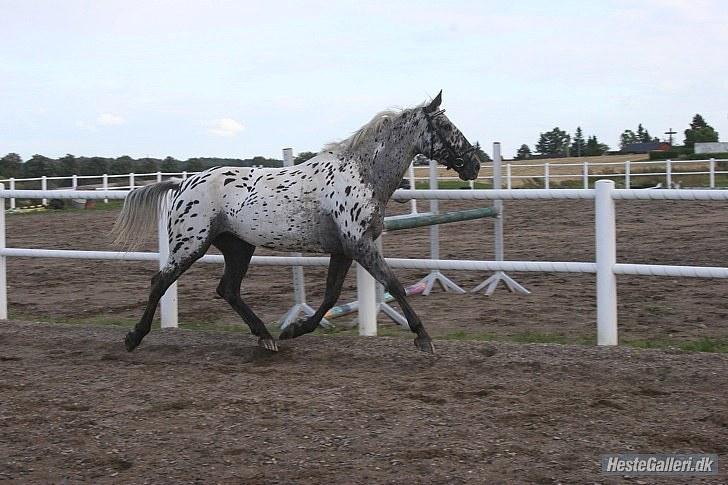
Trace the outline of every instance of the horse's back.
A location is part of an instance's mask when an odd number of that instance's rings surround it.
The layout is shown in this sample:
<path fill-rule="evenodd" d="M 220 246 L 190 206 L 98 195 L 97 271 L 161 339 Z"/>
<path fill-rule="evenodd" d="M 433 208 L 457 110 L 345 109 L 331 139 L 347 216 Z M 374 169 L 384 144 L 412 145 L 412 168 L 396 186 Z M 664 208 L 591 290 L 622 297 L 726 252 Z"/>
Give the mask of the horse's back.
<path fill-rule="evenodd" d="M 219 167 L 191 177 L 181 188 L 178 202 L 172 208 L 178 212 L 169 219 L 181 218 L 189 206 L 188 216 L 195 209 L 195 223 L 190 225 L 192 232 L 202 231 L 204 224 L 211 225 L 210 232 L 231 232 L 251 244 L 277 249 L 322 252 L 331 252 L 340 249 L 341 235 L 355 237 L 365 229 L 358 219 L 371 214 L 366 202 L 371 193 L 361 186 L 358 169 L 350 164 L 344 164 L 331 153 L 325 153 L 295 167 L 273 168 Z"/>

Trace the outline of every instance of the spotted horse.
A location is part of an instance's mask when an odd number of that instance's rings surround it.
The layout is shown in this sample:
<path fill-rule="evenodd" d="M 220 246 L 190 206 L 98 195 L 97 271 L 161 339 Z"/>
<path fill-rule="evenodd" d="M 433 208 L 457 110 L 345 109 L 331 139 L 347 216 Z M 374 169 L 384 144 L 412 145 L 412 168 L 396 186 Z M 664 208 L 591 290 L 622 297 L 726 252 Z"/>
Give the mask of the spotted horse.
<path fill-rule="evenodd" d="M 434 346 L 422 323 L 406 299 L 405 290 L 378 250 L 375 241 L 382 232 L 385 207 L 416 154 L 424 154 L 455 170 L 463 180 L 474 180 L 481 167 L 474 148 L 440 108 L 442 92 L 433 100 L 411 109 L 383 111 L 346 140 L 328 145 L 313 158 L 295 167 L 267 168 L 215 167 L 180 181 L 165 181 L 133 190 L 128 196 L 113 230 L 116 242 L 127 247 L 136 247 L 153 228 L 162 207 L 167 207 L 170 253 L 165 265 L 152 279 L 148 302 L 140 320 L 126 336 L 125 343 L 128 352 L 137 347 L 148 332 L 159 301 L 169 286 L 213 245 L 223 253 L 225 266 L 217 291 L 247 323 L 263 348 L 277 352 L 277 343 L 262 321 L 240 297 L 241 283 L 257 246 L 286 251 L 330 253 L 330 258 L 324 300 L 314 314 L 289 326 L 279 335 L 279 339 L 290 339 L 314 331 L 326 312 L 337 302 L 346 275 L 353 261 L 357 261 L 395 297 L 416 337 L 415 346 L 422 351 L 434 352 Z"/>

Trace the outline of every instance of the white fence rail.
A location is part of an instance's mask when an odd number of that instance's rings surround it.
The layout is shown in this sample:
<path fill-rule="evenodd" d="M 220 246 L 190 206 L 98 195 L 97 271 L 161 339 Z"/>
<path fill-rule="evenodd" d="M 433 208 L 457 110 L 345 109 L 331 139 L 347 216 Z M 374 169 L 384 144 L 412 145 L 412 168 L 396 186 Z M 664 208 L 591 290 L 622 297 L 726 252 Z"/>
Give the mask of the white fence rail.
<path fill-rule="evenodd" d="M 533 272 L 597 273 L 597 344 L 602 345 L 617 345 L 617 308 L 616 275 L 623 274 L 649 276 L 728 278 L 728 267 L 713 267 L 625 264 L 616 263 L 615 200 L 697 200 L 728 201 L 728 191 L 716 190 L 655 190 L 615 189 L 613 180 L 597 181 L 595 189 L 561 189 L 557 190 L 539 189 L 485 190 L 399 190 L 394 194 L 397 199 L 468 200 L 571 199 L 595 199 L 596 262 L 489 261 L 387 258 L 388 263 L 397 268 Z M 7 257 L 37 257 L 148 261 L 161 260 L 168 250 L 166 237 L 159 237 L 159 253 L 137 252 L 81 251 L 11 248 L 5 248 L 5 212 L 0 210 L 0 319 L 7 319 L 7 292 L 5 263 Z M 33 198 L 52 197 L 64 198 L 121 199 L 127 195 L 123 191 L 65 191 L 61 192 L 4 190 L 0 184 L 0 199 L 15 197 Z M 323 266 L 328 265 L 328 257 L 261 256 L 253 258 L 252 264 Z M 166 301 L 162 302 L 162 326 L 177 326 L 176 306 L 170 302 L 176 300 L 176 289 L 169 288 Z M 203 262 L 222 263 L 222 256 L 209 255 L 202 258 Z M 159 222 L 160 234 L 164 234 L 166 223 L 163 216 Z M 376 307 L 364 310 L 376 314 Z M 369 299 L 369 306 L 377 305 L 376 301 Z"/>
<path fill-rule="evenodd" d="M 705 176 L 700 180 L 689 185 L 696 187 L 720 188 L 716 182 L 716 176 L 728 174 L 728 170 L 717 170 L 716 160 L 711 158 L 702 160 L 687 160 L 600 162 L 587 161 L 572 163 L 552 163 L 548 162 L 524 164 L 508 163 L 503 164 L 504 169 L 503 180 L 506 188 L 510 189 L 525 181 L 540 180 L 546 190 L 554 184 L 566 180 L 580 180 L 581 188 L 588 189 L 594 180 L 607 177 L 620 181 L 625 188 L 631 188 L 647 177 L 660 179 L 659 184 L 666 188 L 678 187 L 684 184 L 681 176 Z M 35 184 L 38 190 L 48 190 L 48 181 L 69 184 L 58 189 L 69 190 L 77 190 L 80 185 L 95 185 L 100 190 L 129 190 L 152 181 L 161 181 L 166 178 L 177 177 L 186 178 L 196 172 L 162 172 L 90 175 L 52 176 L 0 179 L 8 189 L 15 190 L 17 184 Z M 483 165 L 478 181 L 485 182 L 493 181 L 495 168 L 491 162 Z M 430 176 L 416 176 L 413 170 L 410 175 L 411 181 L 428 181 Z M 455 176 L 441 176 L 439 180 L 461 180 Z M 15 197 L 10 197 L 10 209 L 16 209 Z M 53 195 L 42 197 L 44 205 L 49 197 L 59 198 Z"/>
<path fill-rule="evenodd" d="M 711 158 L 702 160 L 627 161 L 621 162 L 597 162 L 589 161 L 569 163 L 553 163 L 549 162 L 525 164 L 517 163 L 503 163 L 505 170 L 504 179 L 506 188 L 512 188 L 525 181 L 540 181 L 547 190 L 553 184 L 565 181 L 580 181 L 581 188 L 588 189 L 594 180 L 610 177 L 621 182 L 625 188 L 644 185 L 648 176 L 651 180 L 658 179 L 658 184 L 667 188 L 676 188 L 687 185 L 681 176 L 702 176 L 697 181 L 692 179 L 687 184 L 693 187 L 720 188 L 716 181 L 717 175 L 728 175 L 728 170 L 717 170 L 716 160 Z M 491 170 L 492 164 L 485 164 L 480 173 L 487 173 L 478 177 L 478 181 L 492 181 L 495 175 L 486 175 Z M 458 177 L 450 176 L 439 179 L 458 181 Z M 428 180 L 426 176 L 416 176 L 415 180 L 421 181 Z"/>
<path fill-rule="evenodd" d="M 107 191 L 114 190 L 121 190 L 128 191 L 151 182 L 160 182 L 166 178 L 175 177 L 185 179 L 196 172 L 159 172 L 141 173 L 61 176 L 46 176 L 26 178 L 16 178 L 0 179 L 0 183 L 4 184 L 9 190 L 15 190 L 18 184 L 34 184 L 42 191 L 48 190 L 48 182 L 57 182 L 69 185 L 59 187 L 55 190 L 78 190 L 79 186 L 93 187 L 97 190 Z M 40 197 L 42 204 L 46 206 L 48 198 L 63 198 L 57 196 L 55 191 L 50 195 Z M 10 197 L 9 209 L 16 209 L 16 197 Z M 34 199 L 36 198 L 23 195 L 22 198 Z M 35 190 L 24 186 L 23 190 Z M 108 202 L 109 198 L 104 198 L 104 202 Z"/>

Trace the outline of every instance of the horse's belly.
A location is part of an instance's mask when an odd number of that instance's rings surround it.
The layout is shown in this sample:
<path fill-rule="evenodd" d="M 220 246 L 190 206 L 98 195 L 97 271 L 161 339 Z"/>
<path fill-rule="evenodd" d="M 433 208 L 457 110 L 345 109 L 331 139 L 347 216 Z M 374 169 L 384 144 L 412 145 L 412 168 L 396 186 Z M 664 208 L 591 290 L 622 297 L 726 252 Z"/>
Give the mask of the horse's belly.
<path fill-rule="evenodd" d="M 291 251 L 324 252 L 324 248 L 320 236 L 319 222 L 314 218 L 306 217 L 302 211 L 285 210 L 281 207 L 269 209 L 263 212 L 264 207 L 253 207 L 229 218 L 229 223 L 234 233 L 242 239 L 251 244 L 278 250 Z"/>

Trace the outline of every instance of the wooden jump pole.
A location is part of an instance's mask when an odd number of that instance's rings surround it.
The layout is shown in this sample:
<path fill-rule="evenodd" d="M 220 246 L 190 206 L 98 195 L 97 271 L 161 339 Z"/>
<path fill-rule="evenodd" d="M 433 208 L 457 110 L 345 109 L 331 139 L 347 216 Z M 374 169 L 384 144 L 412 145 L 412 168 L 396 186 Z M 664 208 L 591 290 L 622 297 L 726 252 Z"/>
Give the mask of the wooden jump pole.
<path fill-rule="evenodd" d="M 389 220 L 385 220 L 384 226 L 386 231 L 394 231 L 412 228 L 472 220 L 477 219 L 498 216 L 498 211 L 490 206 L 484 208 L 480 208 L 449 212 L 438 214 L 420 215 Z"/>

